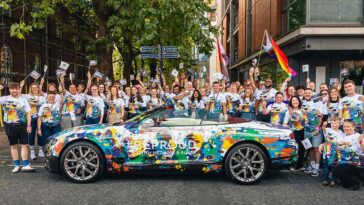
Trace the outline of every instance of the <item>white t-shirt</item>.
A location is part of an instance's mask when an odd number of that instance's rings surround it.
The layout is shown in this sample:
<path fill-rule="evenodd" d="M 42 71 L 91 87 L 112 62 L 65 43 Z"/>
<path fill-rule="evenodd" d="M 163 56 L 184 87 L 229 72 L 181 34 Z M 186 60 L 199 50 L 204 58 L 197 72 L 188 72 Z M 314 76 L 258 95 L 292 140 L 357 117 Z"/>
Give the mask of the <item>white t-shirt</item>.
<path fill-rule="evenodd" d="M 84 101 L 83 99 L 79 94 L 73 95 L 67 91 L 64 98 L 63 102 L 63 106 L 62 115 L 65 116 L 71 116 L 71 112 L 75 114 L 75 116 L 79 116 L 83 113 L 77 114 L 77 111 L 81 109 L 81 107 L 84 107 Z"/>
<path fill-rule="evenodd" d="M 109 108 L 109 113 L 114 114 L 118 113 L 122 113 L 122 110 L 125 105 L 125 103 L 123 99 L 122 98 L 118 98 L 108 102 Z"/>
<path fill-rule="evenodd" d="M 198 102 L 196 99 L 193 103 L 192 100 L 189 100 L 189 103 L 195 106 L 196 109 L 205 109 L 205 104 L 203 100 L 202 99 Z"/>
<path fill-rule="evenodd" d="M 270 104 L 267 108 L 267 112 L 271 114 L 271 123 L 274 124 L 283 124 L 284 118 L 285 118 L 285 114 L 287 110 L 287 106 L 286 104 L 282 102 L 283 103 L 276 103 Z"/>
<path fill-rule="evenodd" d="M 31 112 L 31 116 L 34 120 L 34 118 L 38 118 L 38 113 L 39 109 L 42 104 L 46 103 L 46 101 L 44 97 L 42 96 L 35 96 L 27 94 L 23 94 L 22 97 L 24 97 L 28 102 L 31 108 L 30 114 Z"/>
<path fill-rule="evenodd" d="M 103 98 L 99 96 L 96 97 L 88 95 L 85 95 L 86 101 L 87 101 L 86 110 L 86 118 L 91 118 L 93 119 L 101 117 L 103 114 L 104 116 L 104 110 L 105 106 Z"/>
<path fill-rule="evenodd" d="M 0 97 L 0 103 L 2 107 L 4 113 L 4 117 L 3 119 L 5 123 L 13 123 L 17 124 L 22 123 L 26 123 L 27 121 L 27 117 L 26 113 L 31 111 L 30 105 L 29 105 L 28 101 L 24 98 L 19 96 L 15 98 L 11 96 L 2 96 L 4 97 Z"/>
<path fill-rule="evenodd" d="M 359 155 L 362 155 L 362 151 L 361 149 L 358 140 L 359 142 L 359 137 L 362 136 L 358 133 L 354 133 L 354 134 L 347 136 L 344 137 L 343 142 L 349 142 L 349 148 L 353 151 Z"/>
<path fill-rule="evenodd" d="M 344 140 L 345 134 L 340 130 L 338 130 L 336 131 L 331 128 L 326 128 L 324 133 L 325 141 L 327 142 L 331 142 L 336 143 L 340 142 Z"/>
<path fill-rule="evenodd" d="M 362 127 L 363 107 L 364 103 L 358 98 L 362 95 L 355 94 L 357 95 L 351 96 L 352 97 L 347 96 L 341 99 L 340 98 L 338 109 L 342 111 L 342 120 L 346 120 L 347 119 L 352 120 L 355 124 L 357 128 L 359 127 L 361 128 Z"/>
<path fill-rule="evenodd" d="M 157 98 L 155 98 L 151 97 L 150 101 L 152 104 L 152 106 L 153 108 L 158 107 L 162 105 L 162 103 L 161 99 Z"/>
<path fill-rule="evenodd" d="M 42 105 L 39 110 L 38 115 L 42 117 L 42 123 L 51 126 L 60 125 L 61 121 L 60 120 L 60 105 L 56 102 L 53 104 L 51 104 L 47 103 Z"/>

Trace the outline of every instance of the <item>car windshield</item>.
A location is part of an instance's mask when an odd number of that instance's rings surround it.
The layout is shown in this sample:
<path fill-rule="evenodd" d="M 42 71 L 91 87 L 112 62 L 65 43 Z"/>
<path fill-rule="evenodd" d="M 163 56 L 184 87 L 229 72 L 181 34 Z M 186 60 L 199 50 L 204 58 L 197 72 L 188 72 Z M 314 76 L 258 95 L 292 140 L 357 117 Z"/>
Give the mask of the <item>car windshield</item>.
<path fill-rule="evenodd" d="M 203 111 L 198 112 L 187 110 L 176 110 L 172 108 L 168 107 L 164 107 L 161 109 L 156 109 L 154 110 L 135 117 L 124 123 L 132 125 L 145 119 L 152 119 L 154 122 L 154 126 L 157 127 L 183 126 L 190 126 L 209 125 L 232 124 L 237 123 L 241 123 L 250 121 L 250 120 L 237 117 L 230 116 L 230 115 L 226 118 L 221 114 L 207 114 Z"/>

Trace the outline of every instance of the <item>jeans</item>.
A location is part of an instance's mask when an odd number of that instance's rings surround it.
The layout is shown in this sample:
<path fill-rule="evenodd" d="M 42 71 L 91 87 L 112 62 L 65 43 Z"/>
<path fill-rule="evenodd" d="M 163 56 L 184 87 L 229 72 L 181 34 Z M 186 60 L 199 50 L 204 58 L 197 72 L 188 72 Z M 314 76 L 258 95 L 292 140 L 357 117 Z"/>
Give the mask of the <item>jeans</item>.
<path fill-rule="evenodd" d="M 49 137 L 56 133 L 61 132 L 61 125 L 52 126 L 43 124 L 42 123 L 41 128 L 42 136 L 39 136 L 38 138 L 38 142 L 39 146 L 44 146 L 44 144 L 48 138 Z"/>
<path fill-rule="evenodd" d="M 348 164 L 339 164 L 338 166 L 334 167 L 333 172 L 334 176 L 342 182 L 343 187 L 348 188 L 356 184 L 360 184 L 360 182 L 364 183 L 364 168 L 359 168 L 359 167 Z"/>
<path fill-rule="evenodd" d="M 100 120 L 100 116 L 99 118 L 86 118 L 86 125 L 99 124 Z"/>
<path fill-rule="evenodd" d="M 32 128 L 31 132 L 28 136 L 29 144 L 30 146 L 34 146 L 35 144 L 35 139 L 37 135 L 38 137 L 37 132 L 37 118 L 32 118 L 31 121 L 31 128 Z M 39 141 L 38 144 L 39 146 Z"/>
<path fill-rule="evenodd" d="M 300 131 L 295 131 L 293 132 L 295 140 L 298 145 L 298 159 L 296 165 L 296 167 L 297 169 L 303 167 L 304 162 L 304 158 L 306 150 L 305 149 L 302 143 L 302 142 L 304 139 L 304 130 L 298 130 Z"/>
<path fill-rule="evenodd" d="M 330 166 L 325 158 L 324 160 L 323 158 L 322 165 L 323 173 L 322 171 L 323 176 L 321 177 L 323 177 L 323 181 L 327 181 L 330 182 L 335 180 L 334 176 L 333 175 L 333 166 Z"/>

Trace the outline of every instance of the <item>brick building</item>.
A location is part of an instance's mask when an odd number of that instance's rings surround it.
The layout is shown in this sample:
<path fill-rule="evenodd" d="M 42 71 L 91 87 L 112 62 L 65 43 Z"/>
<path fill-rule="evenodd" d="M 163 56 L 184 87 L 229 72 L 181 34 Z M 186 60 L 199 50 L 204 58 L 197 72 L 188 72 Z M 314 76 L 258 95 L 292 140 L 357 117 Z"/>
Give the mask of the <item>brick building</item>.
<path fill-rule="evenodd" d="M 356 81 L 358 90 L 360 93 L 364 74 L 364 26 L 363 22 L 364 10 L 363 0 L 289 0 L 220 0 L 222 7 L 219 11 L 228 11 L 223 18 L 223 24 L 220 28 L 223 33 L 223 44 L 230 58 L 229 70 L 232 80 L 243 80 L 247 78 L 252 58 L 258 58 L 265 28 L 287 55 L 291 67 L 298 71 L 298 76 L 292 80 L 294 84 L 304 84 L 307 76 L 318 84 L 323 83 L 330 83 L 330 80 L 343 78 L 341 70 L 347 69 L 350 78 Z M 277 62 L 262 53 L 260 65 L 263 77 L 270 76 L 278 85 L 285 77 Z M 307 63 L 311 69 L 309 73 L 302 73 L 302 67 Z"/>
<path fill-rule="evenodd" d="M 57 82 L 56 72 L 61 60 L 70 63 L 70 67 L 67 72 L 75 73 L 77 81 L 82 81 L 86 78 L 86 74 L 89 61 L 85 53 L 87 39 L 84 37 L 90 38 L 86 31 L 82 31 L 82 28 L 73 28 L 68 24 L 62 23 L 66 18 L 61 21 L 52 18 L 47 20 L 45 28 L 40 30 L 34 30 L 22 40 L 14 37 L 10 37 L 10 27 L 12 23 L 19 22 L 19 18 L 22 13 L 22 7 L 17 7 L 13 6 L 9 11 L 3 11 L 0 7 L 0 45 L 2 56 L 0 68 L 0 80 L 2 84 L 6 86 L 8 82 L 15 81 L 19 82 L 29 73 L 35 69 L 43 74 L 43 67 L 45 64 L 49 67 L 47 75 L 48 82 Z M 33 79 L 28 79 L 27 84 L 33 82 Z M 63 12 L 61 10 L 56 12 Z"/>

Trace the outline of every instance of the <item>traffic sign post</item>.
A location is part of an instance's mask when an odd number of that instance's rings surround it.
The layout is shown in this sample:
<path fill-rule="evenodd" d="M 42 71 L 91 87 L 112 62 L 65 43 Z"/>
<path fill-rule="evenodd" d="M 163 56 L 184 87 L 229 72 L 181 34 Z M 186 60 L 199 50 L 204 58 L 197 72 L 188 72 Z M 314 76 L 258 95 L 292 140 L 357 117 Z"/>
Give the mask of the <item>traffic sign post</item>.
<path fill-rule="evenodd" d="M 157 46 L 141 46 L 140 50 L 141 54 L 139 56 L 140 58 L 149 59 L 159 59 L 160 61 L 160 67 L 163 71 L 163 59 L 174 59 L 179 58 L 179 55 L 177 46 L 165 46 L 159 45 Z"/>

